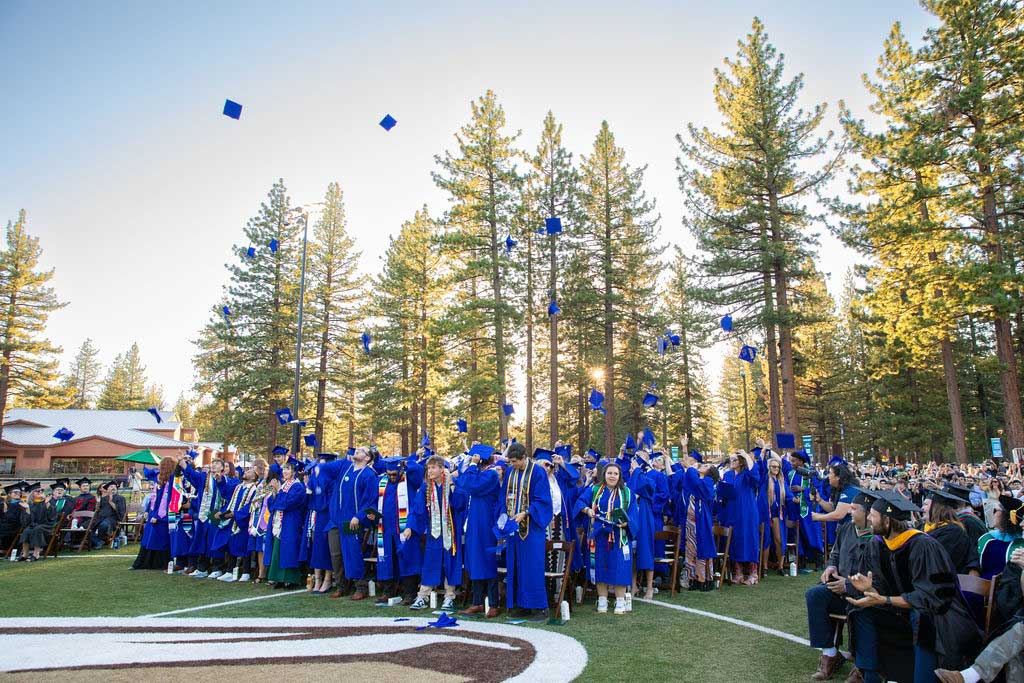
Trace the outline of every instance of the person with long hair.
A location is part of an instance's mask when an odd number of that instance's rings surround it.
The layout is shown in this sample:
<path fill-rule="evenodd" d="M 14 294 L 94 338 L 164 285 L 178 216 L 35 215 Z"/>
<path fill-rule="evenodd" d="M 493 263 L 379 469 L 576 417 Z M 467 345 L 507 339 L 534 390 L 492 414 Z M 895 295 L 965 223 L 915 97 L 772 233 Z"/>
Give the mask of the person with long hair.
<path fill-rule="evenodd" d="M 274 588 L 297 587 L 302 579 L 299 569 L 299 546 L 302 540 L 302 528 L 307 504 L 305 487 L 296 477 L 296 466 L 287 461 L 282 467 L 282 480 L 273 479 L 271 483 L 272 492 L 268 506 L 271 513 L 271 519 L 265 542 L 264 555 L 264 562 L 267 567 L 267 576 Z"/>
<path fill-rule="evenodd" d="M 174 489 L 174 479 L 177 463 L 173 457 L 165 456 L 161 460 L 151 496 L 146 511 L 144 528 L 139 551 L 131 569 L 165 569 L 171 558 L 170 538 L 167 518 L 172 514 L 175 503 L 180 504 L 180 493 Z"/>
<path fill-rule="evenodd" d="M 828 481 L 830 488 L 830 495 L 828 500 L 822 499 L 813 490 L 811 494 L 814 500 L 824 512 L 811 512 L 811 521 L 844 524 L 850 520 L 852 499 L 857 495 L 856 486 L 857 482 L 847 463 L 840 461 L 834 461 L 829 467 Z"/>
<path fill-rule="evenodd" d="M 1001 573 L 1015 550 L 1024 547 L 1021 524 L 1024 519 L 1024 501 L 1005 494 L 1000 494 L 994 512 L 994 528 L 982 536 L 978 542 L 978 552 L 981 564 L 981 578 L 989 579 Z"/>
<path fill-rule="evenodd" d="M 22 532 L 20 538 L 22 546 L 22 554 L 20 560 L 35 561 L 45 558 L 41 554 L 54 531 L 57 520 L 57 513 L 43 491 L 40 484 L 36 483 L 28 488 L 28 497 L 20 502 L 22 508 L 21 517 Z"/>
<path fill-rule="evenodd" d="M 609 586 L 613 590 L 615 597 L 614 615 L 625 614 L 625 594 L 633 579 L 632 573 L 631 529 L 638 525 L 638 510 L 636 498 L 623 480 L 621 466 L 616 462 L 610 462 L 603 469 L 600 483 L 593 485 L 589 491 L 582 492 L 575 506 L 576 515 L 583 514 L 590 518 L 592 526 L 589 542 L 591 582 L 596 584 L 598 598 L 597 613 L 607 613 Z"/>
<path fill-rule="evenodd" d="M 682 525 L 685 530 L 684 541 L 684 565 L 689 590 L 708 592 L 714 588 L 714 575 L 713 560 L 718 556 L 713 533 L 713 513 L 719 476 L 718 468 L 713 464 L 704 464 L 702 455 L 696 450 L 692 450 L 683 457 L 680 472 L 672 477 L 682 477 L 679 483 L 680 497 L 676 500 L 681 510 L 676 514 L 682 518 Z M 681 442 L 684 451 L 687 444 L 685 437 Z"/>
<path fill-rule="evenodd" d="M 467 498 L 460 492 L 456 492 L 454 482 L 443 457 L 439 455 L 431 455 L 426 462 L 427 479 L 421 487 L 412 506 L 408 525 L 401 535 L 405 543 L 418 542 L 411 540 L 414 533 L 425 540 L 420 585 L 417 596 L 410 608 L 414 610 L 427 609 L 427 600 L 434 587 L 443 587 L 444 595 L 441 611 L 452 611 L 455 607 L 455 588 L 461 584 L 463 551 L 462 544 L 463 515 Z"/>
<path fill-rule="evenodd" d="M 255 465 L 250 465 L 243 470 L 241 483 L 231 491 L 226 511 L 221 515 L 230 535 L 227 542 L 227 554 L 230 560 L 225 566 L 227 570 L 217 579 L 224 582 L 232 582 L 236 580 L 234 569 L 238 570 L 237 581 L 250 581 L 249 519 L 252 514 L 257 514 L 252 510 L 253 504 L 259 492 L 259 475 Z"/>
<path fill-rule="evenodd" d="M 732 535 L 730 547 L 730 555 L 733 562 L 731 583 L 738 585 L 742 584 L 753 585 L 758 582 L 758 563 L 760 555 L 759 542 L 759 515 L 756 499 L 756 495 L 760 488 L 760 473 L 753 465 L 753 457 L 744 451 L 739 451 L 728 459 L 734 475 L 729 503 L 732 515 Z"/>
<path fill-rule="evenodd" d="M 476 443 L 470 450 L 470 464 L 456 479 L 456 489 L 467 497 L 466 533 L 463 552 L 465 569 L 472 584 L 472 605 L 461 614 L 482 614 L 487 618 L 493 618 L 499 615 L 499 590 L 497 567 L 497 556 L 494 550 L 493 528 L 497 519 L 498 502 L 501 486 L 501 476 L 492 465 L 494 461 L 493 449 Z M 485 610 L 485 592 L 488 598 L 488 609 Z"/>
<path fill-rule="evenodd" d="M 767 525 L 763 543 L 763 549 L 775 548 L 776 568 L 780 575 L 785 574 L 787 539 L 786 512 L 793 497 L 784 477 L 781 458 L 768 451 L 767 459 L 759 458 L 757 462 L 763 476 L 759 501 L 761 516 Z"/>
<path fill-rule="evenodd" d="M 970 574 L 978 576 L 980 568 L 980 561 L 976 545 L 972 544 L 956 511 L 963 501 L 950 493 L 935 490 L 929 492 L 924 502 L 924 531 L 938 541 L 946 550 L 956 569 L 956 574 Z"/>
<path fill-rule="evenodd" d="M 247 547 L 249 558 L 249 565 L 256 576 L 251 577 L 254 583 L 262 583 L 266 581 L 266 569 L 264 548 L 266 544 L 266 534 L 270 525 L 271 515 L 269 507 L 271 495 L 274 491 L 270 474 L 270 468 L 265 460 L 258 458 L 253 466 L 258 478 L 257 489 L 250 506 L 250 514 L 248 522 L 248 538 Z"/>

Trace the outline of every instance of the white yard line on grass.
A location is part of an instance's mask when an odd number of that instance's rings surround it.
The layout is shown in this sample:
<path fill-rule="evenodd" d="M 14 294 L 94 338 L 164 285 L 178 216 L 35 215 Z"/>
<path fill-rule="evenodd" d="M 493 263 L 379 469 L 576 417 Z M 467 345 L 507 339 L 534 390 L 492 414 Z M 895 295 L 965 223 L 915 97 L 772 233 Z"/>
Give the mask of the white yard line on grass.
<path fill-rule="evenodd" d="M 60 555 L 53 558 L 47 558 L 50 559 L 68 559 L 91 558 L 119 558 L 133 560 L 134 556 L 123 554 L 81 554 L 79 555 Z"/>
<path fill-rule="evenodd" d="M 180 614 L 249 602 L 305 593 L 307 591 L 301 590 L 292 590 L 277 593 L 210 604 L 158 613 L 143 615 L 135 618 L 139 619 L 161 617 Z"/>
<path fill-rule="evenodd" d="M 774 629 L 738 619 L 702 610 L 682 606 L 656 600 L 650 600 L 634 597 L 634 601 L 642 602 L 718 620 L 738 626 L 744 627 L 781 638 L 809 647 L 809 641 L 800 637 Z"/>

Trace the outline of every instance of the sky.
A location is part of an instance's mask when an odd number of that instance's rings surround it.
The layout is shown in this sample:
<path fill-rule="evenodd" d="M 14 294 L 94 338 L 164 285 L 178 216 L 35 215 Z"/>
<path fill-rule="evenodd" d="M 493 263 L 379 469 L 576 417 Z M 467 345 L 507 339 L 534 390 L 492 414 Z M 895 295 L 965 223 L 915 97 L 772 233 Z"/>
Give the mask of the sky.
<path fill-rule="evenodd" d="M 839 99 L 861 117 L 870 116 L 861 74 L 873 72 L 885 37 L 895 20 L 914 41 L 933 21 L 914 0 L 794 2 L 703 1 L 559 2 L 311 2 L 125 3 L 7 0 L 0 5 L 0 83 L 6 102 L 0 113 L 4 160 L 0 167 L 0 218 L 5 224 L 25 208 L 29 232 L 41 240 L 43 267 L 55 269 L 53 285 L 66 307 L 51 316 L 46 334 L 64 349 L 64 367 L 87 336 L 96 343 L 106 364 L 137 341 L 150 380 L 162 386 L 168 405 L 193 384 L 193 341 L 221 297 L 233 244 L 242 244 L 242 229 L 278 178 L 283 178 L 295 205 L 321 201 L 329 182 L 340 182 L 364 273 L 378 270 L 390 236 L 424 204 L 440 216 L 447 200 L 433 184 L 434 156 L 454 148 L 454 133 L 470 119 L 470 101 L 493 89 L 525 149 L 535 149 L 544 115 L 550 110 L 564 126 L 563 141 L 577 159 L 589 153 L 602 120 L 607 120 L 630 165 L 647 166 L 645 188 L 660 217 L 660 241 L 692 251 L 692 240 L 681 224 L 684 210 L 675 167 L 679 149 L 674 137 L 690 123 L 714 126 L 720 119 L 713 102 L 713 70 L 734 54 L 756 14 L 786 61 L 787 75 L 804 74 L 803 106 L 828 103 L 828 126 L 836 126 Z M 856 257 L 822 229 L 820 263 L 834 294 Z M 244 105 L 238 122 L 220 114 L 226 97 Z M 717 378 L 724 344 L 707 354 L 708 373 Z M 377 125 L 388 112 L 399 122 L 389 133 Z"/>

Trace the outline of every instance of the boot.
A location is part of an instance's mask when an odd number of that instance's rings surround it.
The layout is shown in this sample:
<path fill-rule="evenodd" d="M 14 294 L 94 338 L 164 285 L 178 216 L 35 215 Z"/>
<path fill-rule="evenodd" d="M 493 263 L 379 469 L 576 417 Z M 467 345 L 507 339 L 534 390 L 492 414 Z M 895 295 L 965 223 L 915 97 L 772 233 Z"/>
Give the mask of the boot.
<path fill-rule="evenodd" d="M 812 675 L 812 679 L 819 681 L 830 680 L 839 666 L 845 662 L 845 658 L 840 654 L 833 656 L 828 656 L 824 654 L 820 654 L 817 671 Z"/>

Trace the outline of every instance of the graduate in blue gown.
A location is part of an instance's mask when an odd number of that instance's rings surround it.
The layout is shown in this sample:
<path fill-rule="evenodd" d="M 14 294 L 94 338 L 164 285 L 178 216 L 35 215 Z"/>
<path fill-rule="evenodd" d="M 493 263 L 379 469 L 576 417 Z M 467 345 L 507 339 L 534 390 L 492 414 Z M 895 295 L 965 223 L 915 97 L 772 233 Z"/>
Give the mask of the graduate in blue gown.
<path fill-rule="evenodd" d="M 239 572 L 238 581 L 245 582 L 251 580 L 250 524 L 252 515 L 260 513 L 258 509 L 254 510 L 262 502 L 261 491 L 261 473 L 265 473 L 267 465 L 261 458 L 244 469 L 241 483 L 232 494 L 232 500 L 229 505 L 231 526 L 230 527 L 231 534 L 228 544 L 227 550 Z M 231 582 L 235 579 L 233 572 L 229 572 L 220 577 L 220 581 Z"/>
<path fill-rule="evenodd" d="M 592 525 L 589 541 L 589 551 L 591 555 L 591 580 L 596 583 L 598 595 L 598 613 L 606 613 L 608 608 L 608 590 L 611 585 L 616 597 L 614 613 L 620 615 L 625 614 L 625 591 L 632 582 L 632 557 L 630 532 L 639 525 L 639 511 L 635 496 L 622 480 L 622 471 L 618 463 L 610 463 L 603 468 L 601 483 L 594 485 L 577 500 L 574 512 L 588 516 Z"/>
<path fill-rule="evenodd" d="M 487 618 L 493 618 L 499 614 L 496 543 L 493 528 L 497 520 L 497 512 L 501 486 L 501 474 L 494 466 L 494 449 L 485 445 L 475 444 L 470 450 L 469 466 L 455 479 L 456 490 L 467 498 L 467 504 L 463 563 L 472 585 L 472 604 L 462 614 L 483 614 Z M 485 611 L 485 592 L 489 602 L 489 609 Z"/>
<path fill-rule="evenodd" d="M 321 480 L 326 483 L 337 481 L 337 495 L 330 501 L 330 522 L 327 529 L 339 529 L 339 540 L 345 583 L 355 582 L 355 591 L 351 597 L 352 601 L 368 598 L 368 585 L 364 558 L 362 554 L 363 541 L 366 530 L 374 526 L 366 512 L 376 510 L 377 506 L 379 476 L 372 467 L 373 456 L 367 447 L 356 448 L 350 459 L 340 459 L 317 466 Z M 345 592 L 346 584 L 335 595 L 339 597 Z"/>
<path fill-rule="evenodd" d="M 310 588 L 311 593 L 319 595 L 329 593 L 333 583 L 333 566 L 326 528 L 330 520 L 329 509 L 330 497 L 330 488 L 311 464 L 306 467 L 307 473 L 306 486 L 308 494 L 309 509 L 307 513 L 306 528 L 306 540 L 303 545 L 308 551 L 307 562 L 309 567 L 313 572 L 313 583 Z M 320 464 L 334 461 L 336 457 L 333 453 L 320 453 L 317 458 Z"/>
<path fill-rule="evenodd" d="M 229 513 L 232 506 L 238 502 L 232 500 L 233 494 L 240 484 L 240 479 L 227 476 L 228 467 L 223 467 L 222 474 L 213 478 L 219 494 L 216 503 L 216 507 L 209 525 L 208 532 L 209 540 L 207 553 L 211 560 L 210 579 L 217 579 L 225 575 L 225 568 L 227 575 L 231 573 L 232 564 L 225 561 L 228 543 L 230 539 L 232 524 Z"/>
<path fill-rule="evenodd" d="M 803 559 L 805 566 L 809 561 L 820 565 L 823 546 L 822 526 L 812 518 L 813 513 L 817 511 L 817 485 L 814 480 L 816 474 L 808 468 L 810 457 L 804 450 L 790 452 L 789 459 L 793 469 L 788 475 L 788 481 L 793 497 L 789 507 L 787 519 L 789 524 L 799 526 L 799 556 Z"/>
<path fill-rule="evenodd" d="M 756 463 L 761 479 L 761 491 L 758 501 L 760 518 L 764 526 L 762 549 L 774 548 L 776 560 L 776 569 L 780 575 L 785 573 L 786 566 L 787 530 L 786 522 L 789 505 L 793 498 L 784 473 L 782 460 L 770 450 L 764 450 L 758 455 Z"/>
<path fill-rule="evenodd" d="M 413 534 L 424 540 L 423 560 L 420 573 L 420 588 L 416 598 L 410 608 L 416 610 L 429 608 L 428 599 L 431 591 L 437 586 L 444 586 L 444 599 L 441 609 L 445 611 L 453 611 L 455 606 L 455 588 L 461 584 L 463 551 L 461 539 L 466 501 L 466 495 L 455 490 L 455 484 L 443 457 L 434 454 L 426 460 L 426 479 L 418 492 L 412 507 L 409 526 L 402 535 L 406 543 L 412 542 Z"/>
<path fill-rule="evenodd" d="M 389 585 L 379 589 L 385 597 L 402 596 L 404 605 L 412 605 L 417 591 L 422 560 L 422 551 L 418 538 L 406 542 L 402 537 L 403 532 L 409 527 L 412 507 L 423 481 L 423 469 L 416 461 L 400 456 L 382 459 L 386 473 L 378 478 L 378 490 L 375 544 L 377 561 L 376 576 L 378 583 Z"/>
<path fill-rule="evenodd" d="M 715 465 L 703 464 L 703 457 L 698 451 L 694 450 L 683 458 L 683 478 L 682 489 L 684 497 L 684 561 L 688 578 L 689 590 L 711 591 L 714 587 L 714 573 L 713 560 L 718 556 L 713 533 L 713 516 L 719 472 Z"/>
<path fill-rule="evenodd" d="M 636 501 L 637 509 L 636 524 L 631 527 L 632 544 L 634 568 L 637 572 L 642 572 L 651 599 L 653 599 L 654 539 L 655 526 L 652 503 L 656 486 L 649 476 L 651 469 L 649 456 L 646 450 L 636 450 L 636 456 L 631 460 L 627 484 Z M 633 591 L 637 592 L 636 583 L 632 582 Z"/>
<path fill-rule="evenodd" d="M 153 489 L 146 511 L 145 525 L 140 543 L 140 549 L 131 569 L 165 569 L 170 561 L 170 539 L 168 529 L 168 521 L 170 504 L 173 497 L 173 480 L 177 465 L 172 457 L 164 457 L 161 462 L 159 470 L 154 470 Z"/>
<path fill-rule="evenodd" d="M 730 558 L 733 562 L 732 573 L 732 583 L 752 585 L 758 583 L 758 563 L 760 555 L 759 540 L 760 521 L 756 499 L 760 486 L 759 471 L 755 468 L 752 456 L 740 450 L 730 458 L 733 474 L 732 497 L 729 501 L 730 515 L 733 523 L 730 550 Z"/>
<path fill-rule="evenodd" d="M 509 467 L 505 475 L 498 504 L 499 519 L 502 513 L 519 524 L 519 531 L 509 539 L 506 549 L 506 607 L 534 611 L 530 618 L 539 621 L 547 619 L 547 601 L 544 572 L 546 553 L 546 529 L 552 518 L 551 493 L 546 471 L 526 455 L 525 446 L 513 441 L 507 448 L 505 454 Z"/>
<path fill-rule="evenodd" d="M 582 542 L 577 533 L 572 514 L 576 496 L 580 487 L 580 463 L 572 461 L 571 446 L 560 441 L 555 444 L 554 453 L 551 457 L 552 470 L 549 474 L 549 487 L 552 493 L 553 507 L 553 521 L 548 533 L 549 539 L 574 541 L 574 550 L 571 558 L 570 571 L 578 571 L 583 565 Z M 549 570 L 561 572 L 565 567 L 553 565 L 553 558 L 548 557 Z M 555 490 L 557 486 L 560 503 L 559 513 L 554 511 Z M 557 515 L 561 536 L 557 535 L 553 525 Z M 553 553 L 559 559 L 561 554 Z"/>
<path fill-rule="evenodd" d="M 270 524 L 265 537 L 264 563 L 267 567 L 267 578 L 274 587 L 299 586 L 302 578 L 299 568 L 299 546 L 302 540 L 303 528 L 307 502 L 307 496 L 304 484 L 295 478 L 296 466 L 291 463 L 285 463 L 282 467 L 282 481 L 274 479 L 271 484 L 273 492 L 269 498 L 268 507 L 271 514 Z"/>
<path fill-rule="evenodd" d="M 195 492 L 191 504 L 191 511 L 193 518 L 193 532 L 192 541 L 188 554 L 194 557 L 197 569 L 189 575 L 195 578 L 208 578 L 210 571 L 220 570 L 220 561 L 209 556 L 210 544 L 213 539 L 214 516 L 222 505 L 220 492 L 215 482 L 216 477 L 223 476 L 224 462 L 216 458 L 210 463 L 210 472 L 204 472 L 194 467 L 190 458 L 183 456 L 180 462 L 185 479 L 190 483 Z M 211 566 L 211 561 L 217 562 L 215 566 Z"/>

